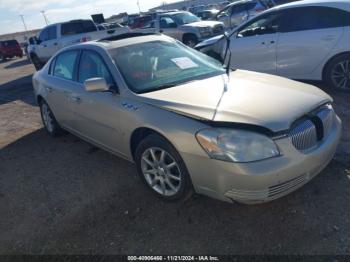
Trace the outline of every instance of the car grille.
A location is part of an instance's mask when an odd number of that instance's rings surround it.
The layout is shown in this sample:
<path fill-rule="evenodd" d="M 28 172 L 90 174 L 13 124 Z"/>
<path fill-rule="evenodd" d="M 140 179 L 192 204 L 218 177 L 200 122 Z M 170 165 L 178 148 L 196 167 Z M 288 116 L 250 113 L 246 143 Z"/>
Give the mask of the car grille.
<path fill-rule="evenodd" d="M 331 106 L 327 105 L 322 107 L 314 113 L 310 119 L 306 119 L 300 123 L 300 121 L 289 131 L 289 136 L 295 148 L 301 151 L 309 150 L 316 146 L 320 140 L 324 139 L 330 134 L 335 114 Z"/>
<path fill-rule="evenodd" d="M 278 197 L 279 196 L 284 193 L 292 191 L 300 187 L 306 183 L 309 179 L 309 178 L 308 174 L 304 174 L 302 175 L 285 182 L 269 187 L 268 196 L 270 198 Z"/>
<path fill-rule="evenodd" d="M 224 34 L 224 27 L 221 25 L 216 25 L 213 29 L 213 35 L 217 35 Z"/>
<path fill-rule="evenodd" d="M 259 190 L 244 190 L 232 189 L 225 193 L 225 196 L 236 201 L 241 202 L 256 202 L 273 200 L 283 196 L 296 190 L 308 182 L 312 177 L 310 177 L 309 173 L 304 174 L 289 180 L 269 187 L 265 189 Z"/>
<path fill-rule="evenodd" d="M 291 139 L 294 146 L 299 150 L 305 150 L 309 149 L 313 147 L 317 144 L 317 136 L 316 127 L 311 120 L 306 120 L 295 127 L 290 131 L 289 135 Z"/>
<path fill-rule="evenodd" d="M 330 107 L 326 107 L 322 109 L 317 113 L 318 118 L 322 121 L 323 129 L 323 136 L 326 137 L 330 134 L 332 125 L 334 120 L 334 112 Z"/>

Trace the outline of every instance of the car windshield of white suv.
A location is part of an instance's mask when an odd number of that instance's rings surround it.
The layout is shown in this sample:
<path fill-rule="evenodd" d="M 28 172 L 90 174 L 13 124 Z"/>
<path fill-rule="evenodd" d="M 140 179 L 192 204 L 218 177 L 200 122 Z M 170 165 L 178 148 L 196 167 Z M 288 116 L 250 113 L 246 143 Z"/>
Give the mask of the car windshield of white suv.
<path fill-rule="evenodd" d="M 198 17 L 190 13 L 179 13 L 172 16 L 178 25 L 181 25 L 188 24 L 201 21 L 202 20 Z"/>
<path fill-rule="evenodd" d="M 123 76 L 125 81 L 131 90 L 136 93 L 145 93 L 171 87 L 188 82 L 208 78 L 226 73 L 220 63 L 209 57 L 178 42 L 154 41 L 120 47 L 109 51 L 117 66 Z"/>

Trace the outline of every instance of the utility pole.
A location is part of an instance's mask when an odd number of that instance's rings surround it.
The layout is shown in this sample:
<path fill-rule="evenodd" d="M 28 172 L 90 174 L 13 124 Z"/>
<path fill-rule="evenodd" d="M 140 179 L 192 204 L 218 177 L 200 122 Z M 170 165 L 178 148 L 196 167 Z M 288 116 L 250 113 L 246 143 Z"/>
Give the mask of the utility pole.
<path fill-rule="evenodd" d="M 22 21 L 24 26 L 25 31 L 29 31 L 27 29 L 26 23 L 25 25 L 24 15 L 20 15 Z"/>
<path fill-rule="evenodd" d="M 45 11 L 40 11 L 42 14 L 44 18 L 46 25 L 50 24 L 49 23 L 47 18 L 45 14 Z"/>
<path fill-rule="evenodd" d="M 139 0 L 137 0 L 137 5 L 139 10 L 139 14 L 141 14 L 140 3 L 139 5 Z"/>

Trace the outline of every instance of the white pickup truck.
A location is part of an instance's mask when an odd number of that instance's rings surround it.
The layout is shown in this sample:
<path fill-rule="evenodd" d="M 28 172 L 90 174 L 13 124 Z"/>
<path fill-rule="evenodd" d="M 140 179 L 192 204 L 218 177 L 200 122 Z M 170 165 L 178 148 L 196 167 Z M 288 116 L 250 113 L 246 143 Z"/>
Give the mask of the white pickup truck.
<path fill-rule="evenodd" d="M 188 46 L 193 47 L 198 43 L 204 40 L 215 36 L 224 34 L 224 25 L 222 22 L 214 21 L 203 21 L 198 17 L 189 12 L 183 11 L 176 11 L 172 12 L 162 13 L 157 14 L 156 20 L 151 21 L 144 28 L 135 30 L 133 31 L 152 33 L 162 33 L 169 36 L 181 41 Z"/>
<path fill-rule="evenodd" d="M 30 50 L 29 57 L 37 70 L 41 69 L 44 64 L 58 51 L 64 47 L 88 41 L 101 39 L 130 32 L 129 27 L 121 27 L 109 30 L 99 30 L 92 20 L 74 20 L 67 22 L 59 23 L 50 25 L 42 29 L 36 39 L 36 43 Z"/>

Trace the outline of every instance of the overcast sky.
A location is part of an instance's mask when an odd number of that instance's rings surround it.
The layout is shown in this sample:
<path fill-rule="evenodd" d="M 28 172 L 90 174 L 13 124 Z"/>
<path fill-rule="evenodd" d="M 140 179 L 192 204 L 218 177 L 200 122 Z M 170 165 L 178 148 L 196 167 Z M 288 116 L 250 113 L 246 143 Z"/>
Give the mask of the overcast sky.
<path fill-rule="evenodd" d="M 55 0 L 0 0 L 0 34 L 10 33 L 14 32 L 23 31 L 24 27 L 21 21 L 20 15 L 24 15 L 25 21 L 29 30 L 43 27 L 45 23 L 44 19 L 40 11 L 45 10 L 48 19 L 50 23 L 82 18 L 90 18 L 90 15 L 96 13 L 104 13 L 105 17 L 122 12 L 126 12 L 131 13 L 138 12 L 137 0 Z M 139 0 L 141 11 L 145 11 L 164 2 L 164 0 Z M 176 0 L 167 0 L 167 4 Z"/>

